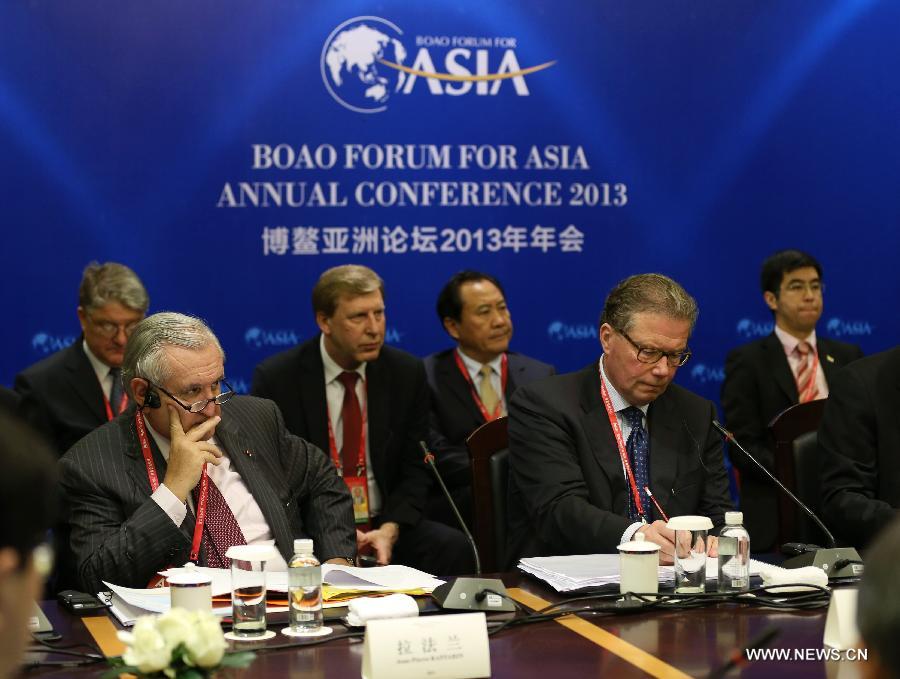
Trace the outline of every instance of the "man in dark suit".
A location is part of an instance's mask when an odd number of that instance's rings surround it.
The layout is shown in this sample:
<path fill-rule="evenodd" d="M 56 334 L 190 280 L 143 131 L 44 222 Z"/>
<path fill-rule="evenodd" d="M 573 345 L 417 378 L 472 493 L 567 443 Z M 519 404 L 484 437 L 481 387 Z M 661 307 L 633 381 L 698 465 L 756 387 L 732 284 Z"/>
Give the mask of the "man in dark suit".
<path fill-rule="evenodd" d="M 100 581 L 135 587 L 145 587 L 159 569 L 193 560 L 213 567 L 227 567 L 226 549 L 237 544 L 275 545 L 279 556 L 267 563 L 274 569 L 285 569 L 296 537 L 312 537 L 319 560 L 345 564 L 351 563 L 355 553 L 351 497 L 321 450 L 286 431 L 276 405 L 257 398 L 234 396 L 224 377 L 224 354 L 213 332 L 201 320 L 175 313 L 158 313 L 142 321 L 132 334 L 123 364 L 123 377 L 135 406 L 82 439 L 61 460 L 62 484 L 67 503 L 72 545 L 81 587 L 93 592 L 102 586 Z M 199 524 L 196 517 L 205 514 L 205 521 Z"/>
<path fill-rule="evenodd" d="M 148 295 L 137 275 L 129 268 L 121 264 L 110 262 L 101 265 L 94 262 L 86 267 L 80 286 L 77 312 L 83 335 L 70 346 L 27 368 L 16 377 L 14 388 L 21 396 L 20 413 L 54 445 L 60 456 L 86 434 L 111 419 L 128 406 L 120 374 L 120 370 L 129 334 L 145 315 L 149 305 Z"/>
<path fill-rule="evenodd" d="M 20 397 L 16 392 L 5 387 L 0 386 L 0 407 L 11 413 L 17 411 L 20 403 Z"/>
<path fill-rule="evenodd" d="M 837 373 L 831 381 L 831 391 L 818 432 L 818 445 L 822 460 L 821 485 L 823 518 L 838 539 L 859 548 L 866 548 L 877 533 L 898 516 L 900 508 L 900 370 L 900 346 L 859 360 Z"/>
<path fill-rule="evenodd" d="M 839 368 L 863 355 L 858 346 L 816 336 L 815 328 L 823 309 L 822 267 L 811 255 L 795 250 L 786 250 L 774 254 L 764 262 L 761 274 L 761 285 L 764 301 L 773 313 L 775 326 L 771 335 L 732 350 L 727 357 L 722 394 L 722 402 L 726 423 L 736 437 L 761 463 L 774 472 L 774 455 L 767 428 L 773 418 L 791 405 L 828 396 L 830 383 Z M 778 522 L 778 490 L 746 457 L 736 451 L 731 460 L 740 471 L 741 504 L 745 523 L 757 551 L 769 551 L 775 547 Z"/>
<path fill-rule="evenodd" d="M 439 470 L 464 518 L 471 523 L 473 512 L 470 462 L 465 441 L 472 432 L 486 422 L 507 414 L 507 402 L 517 388 L 555 373 L 553 366 L 508 350 L 513 330 L 511 316 L 502 286 L 495 277 L 476 271 L 461 271 L 454 275 L 440 291 L 437 301 L 437 314 L 445 330 L 456 342 L 458 346 L 428 356 L 424 361 L 431 399 L 429 442 Z M 443 494 L 432 494 L 426 511 L 430 517 L 453 526 L 458 524 Z"/>
<path fill-rule="evenodd" d="M 427 436 L 428 394 L 422 361 L 404 352 L 384 346 L 385 314 L 382 280 L 369 268 L 347 264 L 327 270 L 320 278 L 312 293 L 313 309 L 321 334 L 299 346 L 266 359 L 255 370 L 252 393 L 277 402 L 289 430 L 329 451 L 333 461 L 353 493 L 359 550 L 374 550 L 378 563 L 402 563 L 436 574 L 456 574 L 471 571 L 474 563 L 462 532 L 423 518 L 423 510 L 432 482 L 419 445 Z"/>
<path fill-rule="evenodd" d="M 612 552 L 639 532 L 661 547 L 661 561 L 672 563 L 675 533 L 667 528 L 644 488 L 648 487 L 667 516 L 698 514 L 708 516 L 717 528 L 724 524 L 724 512 L 731 509 L 720 437 L 711 424 L 716 412 L 713 403 L 671 383 L 678 369 L 689 357 L 688 341 L 697 316 L 696 302 L 675 281 L 657 274 L 642 274 L 623 280 L 608 295 L 600 321 L 599 336 L 603 351 L 600 360 L 577 372 L 552 377 L 518 389 L 510 403 L 510 479 L 509 512 L 511 557 Z M 710 538 L 710 555 L 716 555 L 716 538 Z"/>

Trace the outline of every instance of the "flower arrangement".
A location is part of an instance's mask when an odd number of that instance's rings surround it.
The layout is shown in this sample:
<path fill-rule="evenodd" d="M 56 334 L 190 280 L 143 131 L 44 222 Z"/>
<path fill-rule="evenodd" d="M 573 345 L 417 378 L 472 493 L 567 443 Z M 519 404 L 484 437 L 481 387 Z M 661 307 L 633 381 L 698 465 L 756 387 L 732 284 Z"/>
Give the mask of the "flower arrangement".
<path fill-rule="evenodd" d="M 158 616 L 146 616 L 138 619 L 131 632 L 118 632 L 118 636 L 128 647 L 125 653 L 120 657 L 110 659 L 111 669 L 104 673 L 102 679 L 111 679 L 123 673 L 130 673 L 142 677 L 166 677 L 170 679 L 203 679 L 219 669 L 227 667 L 245 668 L 254 660 L 255 654 L 251 652 L 225 654 L 226 644 L 218 618 L 210 613 L 176 608 Z"/>

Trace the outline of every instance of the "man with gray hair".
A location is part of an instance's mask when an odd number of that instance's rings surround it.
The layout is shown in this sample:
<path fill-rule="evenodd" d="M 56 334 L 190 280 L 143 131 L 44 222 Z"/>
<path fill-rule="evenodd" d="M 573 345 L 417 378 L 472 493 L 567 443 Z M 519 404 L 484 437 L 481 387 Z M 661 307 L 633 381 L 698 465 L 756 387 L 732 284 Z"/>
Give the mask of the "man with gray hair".
<path fill-rule="evenodd" d="M 658 274 L 640 274 L 623 280 L 609 293 L 600 319 L 599 338 L 604 354 L 579 372 L 552 377 L 520 388 L 511 400 L 509 426 L 510 464 L 509 523 L 509 553 L 513 562 L 528 556 L 611 552 L 639 532 L 661 547 L 661 562 L 673 563 L 674 533 L 665 527 L 662 512 L 668 516 L 699 514 L 710 517 L 717 528 L 724 523 L 724 512 L 732 509 L 720 438 L 711 423 L 716 415 L 714 404 L 672 383 L 678 368 L 690 358 L 688 343 L 698 312 L 695 300 L 674 280 Z M 715 540 L 710 551 L 715 555 Z"/>
<path fill-rule="evenodd" d="M 274 400 L 284 415 L 288 429 L 326 450 L 353 494 L 358 546 L 361 551 L 371 551 L 379 564 L 399 563 L 444 576 L 474 571 L 474 563 L 462 532 L 446 525 L 423 518 L 424 505 L 433 483 L 418 442 L 426 439 L 429 404 L 424 366 L 419 359 L 396 348 L 384 346 L 386 326 L 383 280 L 372 270 L 360 265 L 343 265 L 324 271 L 312 292 L 312 307 L 321 333 L 299 346 L 272 356 L 258 365 L 253 380 L 253 394 Z"/>
<path fill-rule="evenodd" d="M 62 484 L 69 507 L 68 518 L 79 583 L 88 591 L 98 591 L 104 581 L 132 587 L 145 587 L 160 569 L 190 561 L 214 567 L 228 567 L 227 549 L 237 544 L 274 545 L 279 555 L 266 563 L 272 570 L 285 570 L 296 538 L 312 538 L 320 561 L 351 565 L 356 552 L 350 495 L 321 450 L 288 432 L 275 404 L 255 397 L 235 396 L 224 375 L 224 353 L 214 333 L 199 319 L 175 313 L 158 313 L 139 323 L 130 339 L 123 363 L 123 375 L 133 407 L 82 439 L 61 460 Z"/>
<path fill-rule="evenodd" d="M 101 264 L 93 262 L 85 268 L 80 286 L 77 313 L 82 331 L 81 337 L 70 346 L 29 367 L 16 377 L 14 387 L 21 397 L 19 409 L 24 418 L 45 435 L 60 456 L 86 434 L 123 411 L 128 404 L 120 374 L 120 370 L 129 336 L 139 321 L 144 318 L 149 306 L 149 297 L 138 276 L 127 266 L 113 262 Z"/>

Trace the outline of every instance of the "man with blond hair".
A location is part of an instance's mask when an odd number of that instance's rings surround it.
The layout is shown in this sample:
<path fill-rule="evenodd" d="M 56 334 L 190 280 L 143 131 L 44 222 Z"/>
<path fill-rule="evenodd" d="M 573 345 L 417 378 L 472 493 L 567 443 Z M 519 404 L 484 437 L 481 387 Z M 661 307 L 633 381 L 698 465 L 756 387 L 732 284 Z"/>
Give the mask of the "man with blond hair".
<path fill-rule="evenodd" d="M 252 393 L 275 401 L 280 407 L 289 430 L 328 451 L 333 463 L 359 501 L 354 504 L 358 548 L 364 552 L 371 551 L 379 564 L 399 563 L 437 574 L 457 574 L 472 571 L 474 564 L 461 531 L 423 518 L 423 511 L 432 483 L 419 443 L 426 439 L 429 404 L 424 368 L 420 359 L 384 344 L 386 326 L 384 284 L 375 272 L 364 266 L 344 265 L 323 272 L 312 292 L 312 307 L 320 334 L 301 345 L 266 359 L 255 370 Z"/>

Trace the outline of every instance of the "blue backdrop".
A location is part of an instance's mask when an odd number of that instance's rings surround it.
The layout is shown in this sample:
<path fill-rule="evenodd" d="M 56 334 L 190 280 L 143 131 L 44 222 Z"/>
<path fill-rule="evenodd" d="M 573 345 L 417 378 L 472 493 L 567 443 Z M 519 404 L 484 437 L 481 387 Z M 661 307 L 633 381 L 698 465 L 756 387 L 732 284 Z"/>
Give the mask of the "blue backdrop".
<path fill-rule="evenodd" d="M 370 265 L 387 280 L 389 341 L 420 356 L 449 345 L 432 308 L 441 283 L 459 268 L 484 268 L 505 282 L 516 328 L 513 347 L 572 371 L 598 355 L 595 324 L 606 292 L 618 279 L 640 271 L 672 274 L 698 299 L 702 313 L 691 345 L 696 355 L 677 378 L 685 386 L 717 399 L 726 350 L 770 331 L 771 319 L 758 290 L 759 262 L 776 249 L 792 246 L 813 251 L 826 266 L 826 309 L 819 331 L 878 351 L 896 343 L 900 324 L 896 314 L 900 157 L 899 3 L 868 0 L 748 1 L 462 0 L 422 3 L 291 0 L 119 2 L 35 0 L 0 4 L 0 161 L 3 199 L 2 304 L 7 318 L 0 355 L 0 382 L 10 384 L 16 372 L 77 337 L 76 291 L 83 266 L 92 259 L 122 261 L 136 269 L 150 291 L 152 310 L 173 309 L 204 316 L 228 351 L 228 375 L 243 390 L 257 361 L 315 333 L 308 292 L 322 269 L 348 261 Z"/>

